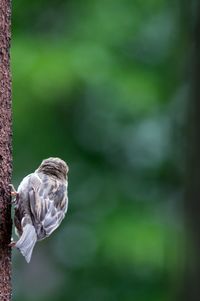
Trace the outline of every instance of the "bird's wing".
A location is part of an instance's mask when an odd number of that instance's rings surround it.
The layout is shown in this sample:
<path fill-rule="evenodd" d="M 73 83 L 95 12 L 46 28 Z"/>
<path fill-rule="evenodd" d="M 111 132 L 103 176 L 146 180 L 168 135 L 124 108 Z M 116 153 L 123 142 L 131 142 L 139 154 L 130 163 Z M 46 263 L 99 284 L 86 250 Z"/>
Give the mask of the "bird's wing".
<path fill-rule="evenodd" d="M 65 215 L 67 208 L 67 184 L 65 183 L 50 177 L 46 175 L 39 175 L 36 173 L 34 173 L 31 178 L 30 183 L 30 187 L 33 187 L 29 191 L 30 206 L 33 217 L 35 223 L 41 225 L 45 233 L 45 236 L 49 236 L 60 224 Z"/>
<path fill-rule="evenodd" d="M 39 187 L 41 184 L 41 180 L 32 173 L 25 177 L 21 182 L 17 190 L 17 195 L 15 205 L 15 212 L 14 221 L 17 235 L 21 236 L 23 231 L 23 229 L 27 223 L 31 224 L 32 223 L 31 219 L 31 215 L 29 201 L 29 192 L 31 188 L 32 190 L 33 184 L 29 184 L 32 182 L 34 183 L 34 187 Z"/>

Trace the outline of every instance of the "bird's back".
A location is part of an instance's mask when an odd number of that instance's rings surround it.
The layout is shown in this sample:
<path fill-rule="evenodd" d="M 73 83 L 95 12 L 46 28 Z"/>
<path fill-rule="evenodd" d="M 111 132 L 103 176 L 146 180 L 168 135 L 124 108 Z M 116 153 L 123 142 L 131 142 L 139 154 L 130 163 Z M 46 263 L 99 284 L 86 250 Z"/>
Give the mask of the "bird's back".
<path fill-rule="evenodd" d="M 19 219 L 25 215 L 26 213 L 31 216 L 31 219 L 34 226 L 39 240 L 44 238 L 52 233 L 60 224 L 65 215 L 67 208 L 67 186 L 66 182 L 60 180 L 55 177 L 36 172 L 31 174 L 24 179 L 19 186 L 18 191 L 20 201 L 17 209 L 16 207 L 17 227 Z"/>

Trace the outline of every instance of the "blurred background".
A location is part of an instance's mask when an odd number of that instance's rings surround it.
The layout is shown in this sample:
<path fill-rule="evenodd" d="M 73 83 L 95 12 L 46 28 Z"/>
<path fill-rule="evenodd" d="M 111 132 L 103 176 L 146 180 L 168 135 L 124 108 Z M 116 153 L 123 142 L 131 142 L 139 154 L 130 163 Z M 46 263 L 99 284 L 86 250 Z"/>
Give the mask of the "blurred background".
<path fill-rule="evenodd" d="M 172 300 L 179 288 L 182 266 L 183 225 L 182 221 L 183 177 L 183 161 L 181 149 L 188 85 L 185 77 L 188 45 L 184 15 L 179 1 L 152 0 L 148 1 L 118 0 L 56 0 L 19 0 L 13 1 L 12 24 L 12 42 L 11 57 L 13 85 L 13 151 L 14 163 L 13 182 L 16 187 L 25 175 L 35 170 L 43 159 L 52 156 L 62 157 L 69 165 L 69 206 L 68 213 L 60 228 L 48 239 L 37 244 L 34 251 L 31 263 L 27 264 L 17 250 L 13 251 L 14 262 L 13 273 L 13 295 L 15 301 L 65 300 L 82 301 L 159 301 Z"/>

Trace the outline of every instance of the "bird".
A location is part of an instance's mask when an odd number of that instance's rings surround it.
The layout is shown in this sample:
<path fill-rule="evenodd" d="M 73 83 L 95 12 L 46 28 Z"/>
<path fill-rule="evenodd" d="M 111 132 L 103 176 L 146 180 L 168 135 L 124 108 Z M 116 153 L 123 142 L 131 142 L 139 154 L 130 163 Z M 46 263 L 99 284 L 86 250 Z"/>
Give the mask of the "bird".
<path fill-rule="evenodd" d="M 35 246 L 36 242 L 44 239 L 49 236 L 58 228 L 65 216 L 68 206 L 68 198 L 67 194 L 68 182 L 68 174 L 69 168 L 65 161 L 59 158 L 51 157 L 50 158 L 43 160 L 39 167 L 32 173 L 28 175 L 23 179 L 18 187 L 17 192 L 12 185 L 10 185 L 12 189 L 11 193 L 14 198 L 13 202 L 14 204 L 14 217 L 15 231 L 19 238 L 17 242 L 11 242 L 10 246 L 17 248 L 25 258 L 28 263 L 30 262 L 34 246 Z"/>

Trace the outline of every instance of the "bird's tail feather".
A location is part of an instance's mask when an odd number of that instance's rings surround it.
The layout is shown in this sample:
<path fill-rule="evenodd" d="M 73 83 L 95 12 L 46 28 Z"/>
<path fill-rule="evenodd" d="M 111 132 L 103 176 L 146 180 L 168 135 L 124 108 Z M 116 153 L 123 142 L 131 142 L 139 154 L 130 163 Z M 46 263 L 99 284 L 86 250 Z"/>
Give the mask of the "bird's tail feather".
<path fill-rule="evenodd" d="M 20 251 L 25 258 L 28 263 L 30 262 L 32 254 L 33 249 L 37 240 L 37 237 L 35 229 L 32 224 L 26 224 L 24 228 L 23 226 L 23 231 L 22 235 L 15 245 Z"/>

